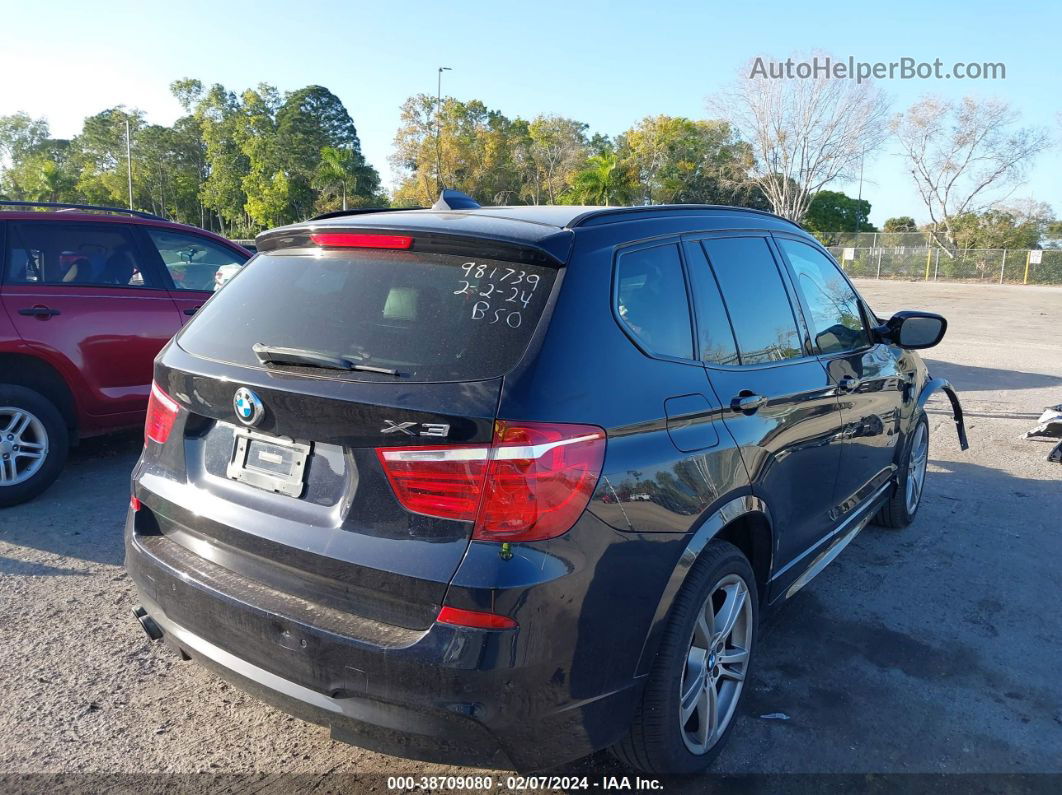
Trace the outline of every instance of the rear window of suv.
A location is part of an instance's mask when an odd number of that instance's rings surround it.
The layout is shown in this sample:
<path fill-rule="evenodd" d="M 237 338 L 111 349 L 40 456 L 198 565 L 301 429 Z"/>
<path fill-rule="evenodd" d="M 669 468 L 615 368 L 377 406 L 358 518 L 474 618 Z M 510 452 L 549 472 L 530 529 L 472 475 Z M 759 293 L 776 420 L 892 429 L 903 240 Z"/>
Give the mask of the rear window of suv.
<path fill-rule="evenodd" d="M 556 276 L 553 268 L 480 258 L 416 252 L 370 250 L 321 251 L 308 254 L 304 250 L 290 254 L 260 254 L 199 312 L 178 338 L 178 344 L 189 353 L 240 365 L 265 368 L 252 349 L 255 344 L 306 349 L 376 367 L 397 370 L 402 381 L 428 382 L 479 380 L 502 376 L 519 361 L 539 321 Z M 354 380 L 394 380 L 394 376 L 362 371 L 323 370 L 299 365 L 268 365 L 273 369 Z"/>

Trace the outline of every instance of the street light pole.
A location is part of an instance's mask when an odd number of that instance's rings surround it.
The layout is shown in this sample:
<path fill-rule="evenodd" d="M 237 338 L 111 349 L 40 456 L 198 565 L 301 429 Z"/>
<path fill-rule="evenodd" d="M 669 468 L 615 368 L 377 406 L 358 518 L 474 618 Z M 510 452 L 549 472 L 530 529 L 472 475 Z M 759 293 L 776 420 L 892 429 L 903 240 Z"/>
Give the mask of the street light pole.
<path fill-rule="evenodd" d="M 438 69 L 436 114 L 436 193 L 441 192 L 441 150 L 440 146 L 441 128 L 441 79 L 443 71 L 448 71 L 453 70 L 449 67 L 439 67 Z"/>
<path fill-rule="evenodd" d="M 126 134 L 127 156 L 128 193 L 129 209 L 133 210 L 133 193 L 132 184 L 131 161 L 131 148 L 130 127 L 128 119 L 125 122 Z"/>

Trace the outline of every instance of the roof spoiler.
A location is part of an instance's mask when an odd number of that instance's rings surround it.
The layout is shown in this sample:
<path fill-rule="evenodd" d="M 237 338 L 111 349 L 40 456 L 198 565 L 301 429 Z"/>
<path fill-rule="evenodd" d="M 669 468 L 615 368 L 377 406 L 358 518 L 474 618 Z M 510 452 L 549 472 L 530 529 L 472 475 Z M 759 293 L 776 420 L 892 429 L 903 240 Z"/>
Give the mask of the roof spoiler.
<path fill-rule="evenodd" d="M 390 212 L 397 212 L 411 210 L 420 210 L 425 208 L 417 206 L 411 207 L 367 207 L 325 212 L 312 217 L 308 221 L 315 221 L 339 217 Z"/>

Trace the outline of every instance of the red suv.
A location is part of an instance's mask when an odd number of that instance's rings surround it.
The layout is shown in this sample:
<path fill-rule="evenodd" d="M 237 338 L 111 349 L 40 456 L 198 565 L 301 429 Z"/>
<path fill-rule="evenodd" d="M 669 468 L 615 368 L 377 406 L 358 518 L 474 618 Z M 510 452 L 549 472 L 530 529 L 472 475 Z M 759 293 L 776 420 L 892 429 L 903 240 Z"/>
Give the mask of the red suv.
<path fill-rule="evenodd" d="M 142 425 L 151 387 L 153 359 L 165 343 L 222 283 L 252 255 L 247 250 L 223 238 L 200 229 L 166 221 L 146 213 L 82 205 L 0 202 L 8 211 L 0 213 L 0 507 L 31 499 L 54 481 L 63 466 L 70 443 L 79 438 Z"/>

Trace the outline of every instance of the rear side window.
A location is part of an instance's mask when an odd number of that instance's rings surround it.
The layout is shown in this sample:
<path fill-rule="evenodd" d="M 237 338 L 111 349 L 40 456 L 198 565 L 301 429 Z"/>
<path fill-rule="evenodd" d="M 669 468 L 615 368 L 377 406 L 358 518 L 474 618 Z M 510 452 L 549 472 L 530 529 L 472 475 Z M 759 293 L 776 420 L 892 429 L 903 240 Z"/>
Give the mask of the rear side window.
<path fill-rule="evenodd" d="M 812 327 L 811 332 L 820 351 L 826 353 L 858 350 L 871 344 L 863 324 L 858 298 L 835 264 L 821 253 L 807 244 L 784 238 L 777 238 L 777 242 L 789 261 L 796 276 L 797 285 L 810 311 L 809 323 Z"/>
<path fill-rule="evenodd" d="M 616 272 L 616 308 L 619 316 L 629 331 L 652 353 L 689 359 L 693 354 L 689 304 L 677 245 L 671 244 L 624 252 L 619 255 Z"/>
<path fill-rule="evenodd" d="M 725 305 L 700 243 L 692 243 L 685 246 L 688 262 L 694 305 L 696 312 L 699 347 L 701 359 L 705 362 L 726 365 L 735 365 L 739 363 L 737 348 Z"/>
<path fill-rule="evenodd" d="M 304 349 L 399 372 L 399 379 L 419 382 L 479 380 L 501 376 L 519 361 L 540 319 L 557 273 L 552 268 L 453 255 L 377 250 L 347 251 L 260 255 L 245 266 L 247 271 L 216 294 L 179 336 L 179 345 L 193 354 L 241 365 L 264 368 L 252 349 L 254 344 Z M 269 365 L 288 371 L 356 380 L 394 380 L 394 376 L 361 371 L 320 370 L 298 365 Z"/>
<path fill-rule="evenodd" d="M 771 362 L 800 357 L 802 353 L 796 322 L 788 296 L 767 241 L 762 237 L 707 239 L 703 244 L 716 276 L 729 312 L 743 365 Z"/>
<path fill-rule="evenodd" d="M 14 284 L 120 287 L 159 287 L 141 263 L 139 253 L 128 230 L 120 224 L 26 222 L 10 224 L 7 237 L 7 283 Z"/>
<path fill-rule="evenodd" d="M 215 242 L 201 236 L 159 228 L 148 228 L 148 234 L 170 274 L 176 289 L 183 290 L 214 291 L 230 278 L 247 259 L 243 256 Z"/>

